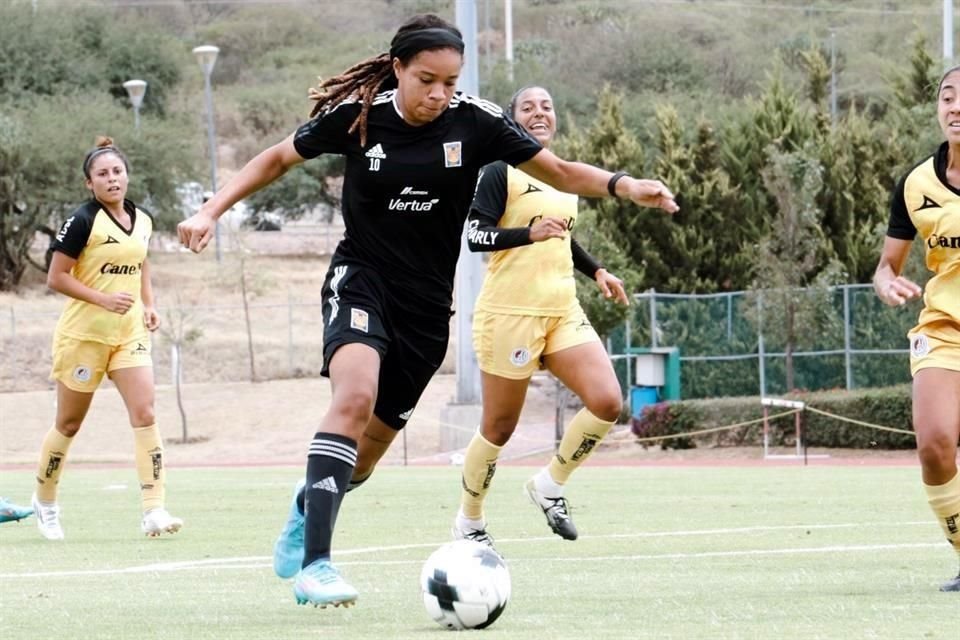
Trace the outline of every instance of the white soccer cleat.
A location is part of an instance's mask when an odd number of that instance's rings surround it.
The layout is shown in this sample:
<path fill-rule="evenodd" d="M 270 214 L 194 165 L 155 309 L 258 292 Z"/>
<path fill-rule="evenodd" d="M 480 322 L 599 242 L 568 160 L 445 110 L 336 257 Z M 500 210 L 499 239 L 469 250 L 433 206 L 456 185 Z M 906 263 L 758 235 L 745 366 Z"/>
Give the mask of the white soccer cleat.
<path fill-rule="evenodd" d="M 60 506 L 56 503 L 45 503 L 38 500 L 36 493 L 31 496 L 31 502 L 37 521 L 38 528 L 43 537 L 49 540 L 64 540 L 64 535 L 60 520 Z"/>
<path fill-rule="evenodd" d="M 164 508 L 154 508 L 145 513 L 141 525 L 142 532 L 150 537 L 156 537 L 164 533 L 174 534 L 183 526 L 183 520 L 173 516 Z"/>

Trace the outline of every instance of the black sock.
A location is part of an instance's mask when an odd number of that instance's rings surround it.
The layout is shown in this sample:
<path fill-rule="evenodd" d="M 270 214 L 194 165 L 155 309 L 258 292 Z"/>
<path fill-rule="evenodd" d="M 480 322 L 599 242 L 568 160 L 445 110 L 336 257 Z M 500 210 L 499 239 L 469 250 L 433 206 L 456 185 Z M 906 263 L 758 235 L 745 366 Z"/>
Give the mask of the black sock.
<path fill-rule="evenodd" d="M 305 546 L 304 567 L 319 559 L 329 559 L 334 528 L 342 499 L 349 484 L 356 461 L 356 442 L 344 436 L 327 433 L 316 433 L 308 454 L 304 507 L 305 523 Z"/>

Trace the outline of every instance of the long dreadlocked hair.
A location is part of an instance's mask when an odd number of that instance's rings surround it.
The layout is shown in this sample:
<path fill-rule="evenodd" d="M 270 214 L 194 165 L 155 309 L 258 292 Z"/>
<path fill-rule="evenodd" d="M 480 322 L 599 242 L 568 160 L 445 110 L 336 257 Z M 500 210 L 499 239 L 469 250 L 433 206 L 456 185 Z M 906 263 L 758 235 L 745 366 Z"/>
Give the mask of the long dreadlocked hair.
<path fill-rule="evenodd" d="M 353 97 L 362 103 L 361 112 L 349 128 L 348 133 L 359 131 L 362 146 L 366 145 L 368 114 L 374 98 L 382 88 L 387 89 L 396 87 L 396 79 L 393 74 L 392 57 L 388 51 L 360 62 L 338 75 L 321 81 L 318 86 L 309 90 L 309 98 L 316 102 L 310 113 L 311 118 L 328 108 Z M 412 17 L 399 28 L 393 39 L 410 32 L 433 28 L 447 29 L 460 36 L 460 32 L 457 28 L 441 18 L 430 13 Z M 406 66 L 416 54 L 399 58 L 402 65 Z"/>

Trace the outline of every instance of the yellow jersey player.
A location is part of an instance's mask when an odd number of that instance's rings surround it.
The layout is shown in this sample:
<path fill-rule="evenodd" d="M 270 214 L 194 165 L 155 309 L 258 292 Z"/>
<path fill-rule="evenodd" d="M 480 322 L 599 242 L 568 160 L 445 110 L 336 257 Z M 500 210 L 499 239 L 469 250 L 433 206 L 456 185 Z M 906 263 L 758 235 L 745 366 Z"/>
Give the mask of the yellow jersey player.
<path fill-rule="evenodd" d="M 287 138 L 257 155 L 193 216 L 178 226 L 181 243 L 198 252 L 210 243 L 216 220 L 234 203 L 272 182 L 296 165 L 326 152 L 346 156 L 342 203 L 346 231 L 333 256 L 323 287 L 324 359 L 322 374 L 331 378 L 332 398 L 308 452 L 305 484 L 295 489 L 287 521 L 274 547 L 274 568 L 279 577 L 294 577 L 294 595 L 299 604 L 352 606 L 359 592 L 342 577 L 331 561 L 333 532 L 344 494 L 366 480 L 411 416 L 424 389 L 446 354 L 455 269 L 464 225 L 480 168 L 498 159 L 519 166 L 556 187 L 598 197 L 606 194 L 611 173 L 585 164 L 563 161 L 528 136 L 493 103 L 455 91 L 463 62 L 464 43 L 458 29 L 438 16 L 427 14 L 412 17 L 395 32 L 389 51 L 362 61 L 341 74 L 327 79 L 314 94 L 313 118 Z M 617 194 L 642 205 L 676 210 L 673 194 L 658 181 L 626 179 L 619 181 Z"/>
<path fill-rule="evenodd" d="M 482 414 L 480 428 L 467 447 L 462 474 L 461 504 L 452 529 L 453 536 L 492 544 L 483 511 L 484 500 L 493 478 L 499 454 L 518 424 L 530 377 L 542 365 L 582 399 L 584 406 L 571 420 L 551 461 L 525 484 L 525 493 L 541 509 L 552 532 L 571 541 L 578 537 L 563 490 L 571 474 L 587 459 L 621 414 L 622 394 L 615 372 L 598 336 L 576 299 L 574 268 L 595 280 L 606 297 L 627 305 L 628 299 L 621 281 L 603 268 L 569 236 L 577 220 L 577 195 L 562 192 L 502 162 L 487 166 L 481 175 L 468 222 L 468 247 L 474 251 L 493 251 L 474 315 L 473 342 L 482 376 Z M 509 105 L 514 119 L 546 148 L 556 132 L 557 119 L 550 94 L 542 87 L 528 87 L 517 92 Z M 612 194 L 623 173 L 612 175 L 607 186 Z"/>
<path fill-rule="evenodd" d="M 873 284 L 878 297 L 889 306 L 901 305 L 922 295 L 924 304 L 916 326 L 909 331 L 911 372 L 913 376 L 913 421 L 924 486 L 930 505 L 949 543 L 960 554 L 960 485 L 956 461 L 958 438 L 960 434 L 960 255 L 960 66 L 946 71 L 939 84 L 937 95 L 937 117 L 946 140 L 934 154 L 913 167 L 898 183 L 893 193 L 889 225 Z M 924 243 L 927 267 L 934 273 L 923 292 L 920 286 L 901 275 L 913 241 L 918 234 Z M 940 586 L 941 591 L 960 591 L 959 576 Z"/>
<path fill-rule="evenodd" d="M 71 442 L 82 425 L 95 392 L 105 374 L 113 380 L 127 408 L 134 435 L 136 468 L 140 483 L 143 512 L 140 529 L 149 537 L 179 531 L 183 520 L 170 515 L 164 507 L 165 477 L 162 440 L 154 416 L 154 384 L 149 333 L 159 326 L 146 254 L 153 226 L 151 215 L 126 198 L 129 166 L 125 155 L 104 136 L 84 158 L 83 171 L 91 199 L 69 215 L 56 235 L 53 246 L 54 253 L 47 279 L 48 287 L 69 297 L 53 337 L 53 363 L 51 377 L 57 384 L 57 406 L 55 424 L 43 438 L 32 504 L 40 531 L 46 539 L 59 540 L 64 538 L 56 492 Z"/>

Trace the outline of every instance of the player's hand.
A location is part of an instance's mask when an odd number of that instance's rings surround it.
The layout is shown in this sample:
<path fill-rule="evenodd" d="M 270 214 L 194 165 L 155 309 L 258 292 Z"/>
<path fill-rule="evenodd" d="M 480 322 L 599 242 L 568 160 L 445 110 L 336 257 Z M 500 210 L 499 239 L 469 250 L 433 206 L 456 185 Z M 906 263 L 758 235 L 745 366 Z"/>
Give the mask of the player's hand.
<path fill-rule="evenodd" d="M 628 178 L 624 177 L 618 183 L 618 188 L 621 183 L 626 183 L 627 191 L 625 195 L 634 202 L 642 206 L 659 208 L 671 214 L 680 210 L 673 194 L 664 184 L 657 180 Z"/>
<path fill-rule="evenodd" d="M 100 306 L 109 311 L 123 315 L 133 306 L 134 300 L 133 296 L 129 293 L 125 292 L 116 292 L 112 293 L 104 294 L 103 298 L 100 303 Z"/>
<path fill-rule="evenodd" d="M 530 227 L 529 236 L 532 242 L 540 242 L 552 238 L 561 238 L 565 236 L 567 229 L 566 222 L 559 218 L 549 217 L 545 217 Z"/>
<path fill-rule="evenodd" d="M 209 243 L 213 237 L 216 225 L 216 219 L 211 215 L 206 213 L 202 210 L 177 225 L 177 231 L 180 243 L 185 247 L 196 253 L 201 252 Z"/>
<path fill-rule="evenodd" d="M 897 276 L 886 283 L 876 287 L 877 294 L 881 301 L 890 306 L 897 306 L 905 304 L 909 300 L 917 298 L 922 295 L 922 288 L 915 283 L 901 276 Z"/>
<path fill-rule="evenodd" d="M 152 332 L 157 330 L 161 323 L 159 315 L 154 307 L 150 306 L 151 307 L 144 307 L 144 324 L 147 329 Z"/>
<path fill-rule="evenodd" d="M 600 268 L 595 275 L 595 279 L 598 286 L 604 297 L 625 305 L 629 305 L 629 299 L 624 288 L 622 280 L 607 271 L 606 269 Z"/>

